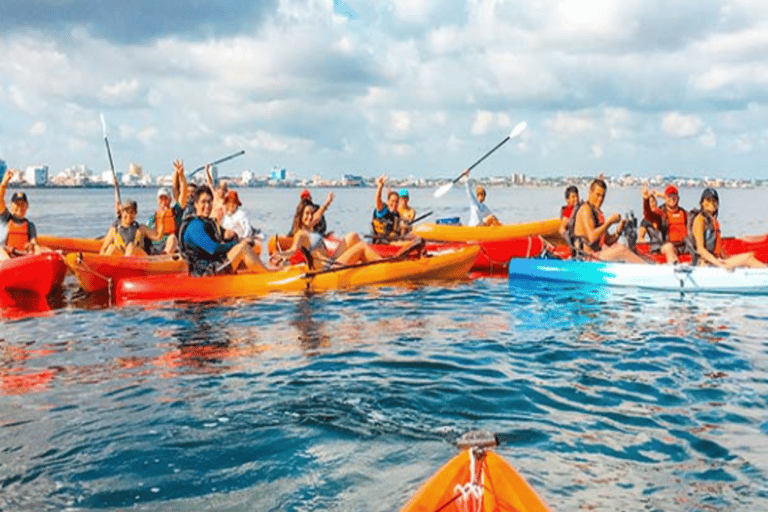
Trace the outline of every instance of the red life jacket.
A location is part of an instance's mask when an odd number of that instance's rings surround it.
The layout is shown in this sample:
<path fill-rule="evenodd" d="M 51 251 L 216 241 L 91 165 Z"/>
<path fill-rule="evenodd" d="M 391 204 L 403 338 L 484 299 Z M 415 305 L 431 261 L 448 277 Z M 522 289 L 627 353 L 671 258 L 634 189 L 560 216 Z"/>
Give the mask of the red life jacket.
<path fill-rule="evenodd" d="M 566 205 L 561 208 L 561 219 L 564 218 L 568 218 L 570 219 L 572 213 L 576 205 Z"/>
<path fill-rule="evenodd" d="M 29 223 L 27 219 L 22 219 L 19 223 L 12 218 L 8 223 L 8 234 L 5 242 L 6 247 L 20 251 L 24 251 L 26 246 L 29 242 Z"/>
<path fill-rule="evenodd" d="M 672 212 L 666 207 L 662 209 L 662 231 L 666 236 L 666 240 L 673 243 L 679 243 L 684 241 L 688 235 L 687 222 L 688 218 L 687 213 L 684 209 L 678 207 L 676 212 Z"/>

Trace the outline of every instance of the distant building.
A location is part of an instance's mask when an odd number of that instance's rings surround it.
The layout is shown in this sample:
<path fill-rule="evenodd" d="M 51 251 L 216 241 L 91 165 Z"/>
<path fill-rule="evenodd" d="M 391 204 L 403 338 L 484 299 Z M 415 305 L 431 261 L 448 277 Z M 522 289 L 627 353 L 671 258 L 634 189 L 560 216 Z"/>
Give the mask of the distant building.
<path fill-rule="evenodd" d="M 45 165 L 41 165 L 37 166 L 29 166 L 24 169 L 21 179 L 28 184 L 34 186 L 44 186 L 48 184 L 49 168 Z"/>
<path fill-rule="evenodd" d="M 342 183 L 344 186 L 355 187 L 361 187 L 365 186 L 365 181 L 362 176 L 347 174 L 342 175 Z"/>
<path fill-rule="evenodd" d="M 7 170 L 7 166 L 6 162 L 2 159 L 0 159 L 0 178 L 1 180 L 4 175 L 6 170 Z"/>
<path fill-rule="evenodd" d="M 133 162 L 129 164 L 129 168 L 128 172 L 129 176 L 134 176 L 140 179 L 143 175 L 143 168 L 140 164 L 134 163 Z"/>
<path fill-rule="evenodd" d="M 281 181 L 285 181 L 286 179 L 287 173 L 285 168 L 277 169 L 279 168 L 273 168 L 273 169 L 270 175 L 270 180 Z"/>

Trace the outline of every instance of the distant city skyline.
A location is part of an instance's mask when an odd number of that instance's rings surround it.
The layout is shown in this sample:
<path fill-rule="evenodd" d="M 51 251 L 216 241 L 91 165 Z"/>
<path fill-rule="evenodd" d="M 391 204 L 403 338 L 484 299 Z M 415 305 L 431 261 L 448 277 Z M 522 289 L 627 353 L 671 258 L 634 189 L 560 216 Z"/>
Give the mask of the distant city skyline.
<path fill-rule="evenodd" d="M 223 174 L 248 168 L 261 175 L 277 165 L 302 178 L 348 174 L 451 178 L 501 140 L 518 121 L 527 120 L 528 129 L 476 169 L 476 177 L 524 173 L 532 177 L 630 174 L 760 178 L 768 161 L 768 112 L 768 4 L 754 0 L 553 0 L 549 2 L 514 2 L 499 0 L 267 0 L 260 2 L 222 0 L 211 5 L 104 0 L 96 10 L 85 0 L 50 2 L 11 0 L 0 3 L 0 44 L 5 72 L 0 77 L 0 155 L 12 168 L 47 164 L 53 173 L 82 163 L 99 172 L 108 167 L 100 117 L 104 113 L 115 165 L 124 171 L 130 162 L 140 162 L 154 176 L 170 171 L 176 157 L 195 166 L 243 148 L 243 159 L 222 167 Z"/>

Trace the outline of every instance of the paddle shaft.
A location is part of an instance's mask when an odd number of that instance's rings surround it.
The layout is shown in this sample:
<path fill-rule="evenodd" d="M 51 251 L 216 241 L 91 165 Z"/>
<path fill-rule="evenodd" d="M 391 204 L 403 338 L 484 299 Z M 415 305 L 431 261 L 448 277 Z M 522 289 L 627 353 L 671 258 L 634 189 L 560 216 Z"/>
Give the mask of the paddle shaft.
<path fill-rule="evenodd" d="M 429 216 L 433 214 L 433 211 L 429 211 L 429 212 L 417 217 L 411 221 L 411 224 L 415 224 L 416 222 L 420 221 Z"/>
<path fill-rule="evenodd" d="M 510 140 L 511 136 L 507 135 L 509 136 L 506 137 L 494 147 L 473 164 L 465 170 L 465 171 L 452 181 L 452 183 L 456 183 L 464 176 L 469 174 L 469 172 L 485 160 L 489 156 L 497 150 L 509 140 Z"/>
<path fill-rule="evenodd" d="M 244 154 L 245 153 L 244 149 L 238 152 L 222 158 L 206 165 L 215 165 L 228 161 Z M 197 168 L 189 174 L 190 178 L 199 172 L 205 169 L 205 165 Z"/>
<path fill-rule="evenodd" d="M 105 132 L 104 139 L 109 161 L 111 170 L 113 177 L 113 181 L 115 189 L 115 196 L 117 204 L 121 203 L 119 184 L 117 177 L 115 168 L 108 139 L 108 137 Z"/>

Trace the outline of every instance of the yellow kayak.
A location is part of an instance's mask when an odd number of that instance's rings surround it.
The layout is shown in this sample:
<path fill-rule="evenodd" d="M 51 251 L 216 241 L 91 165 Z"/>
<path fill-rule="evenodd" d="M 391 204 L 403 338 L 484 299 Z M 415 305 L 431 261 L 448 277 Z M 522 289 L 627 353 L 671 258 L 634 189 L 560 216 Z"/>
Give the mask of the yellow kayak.
<path fill-rule="evenodd" d="M 554 218 L 547 220 L 516 224 L 509 224 L 497 226 L 463 226 L 428 223 L 421 224 L 413 228 L 413 234 L 427 240 L 449 242 L 482 242 L 501 241 L 532 236 L 553 237 L 559 236 L 558 229 L 560 225 L 560 219 Z"/>

